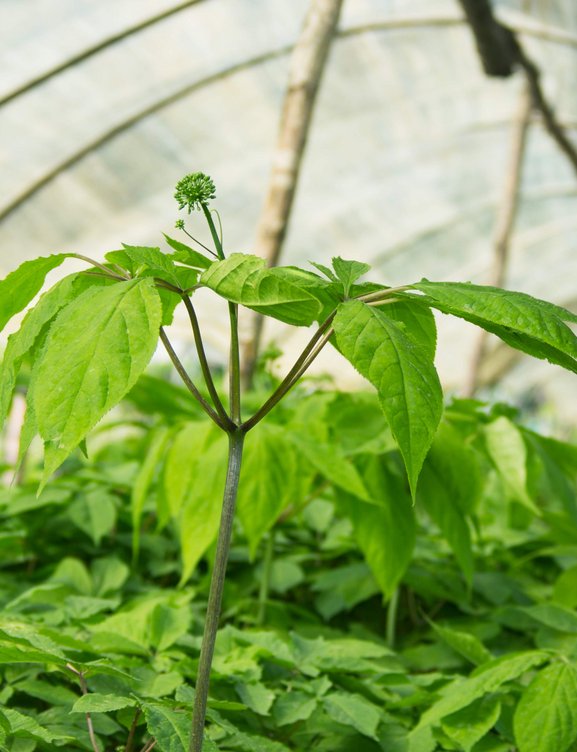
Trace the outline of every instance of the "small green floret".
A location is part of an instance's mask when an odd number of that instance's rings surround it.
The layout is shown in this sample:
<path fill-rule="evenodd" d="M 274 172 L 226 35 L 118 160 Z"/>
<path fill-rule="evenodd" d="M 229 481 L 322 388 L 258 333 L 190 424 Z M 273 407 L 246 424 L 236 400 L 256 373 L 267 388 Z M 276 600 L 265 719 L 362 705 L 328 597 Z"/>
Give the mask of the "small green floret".
<path fill-rule="evenodd" d="M 175 228 L 177 229 L 184 230 L 185 225 L 184 220 L 180 219 L 177 219 L 175 223 Z"/>
<path fill-rule="evenodd" d="M 209 201 L 215 198 L 215 186 L 211 178 L 203 173 L 197 172 L 188 175 L 181 179 L 177 184 L 174 196 L 179 205 L 179 209 L 187 208 L 189 213 L 194 209 L 201 210 L 203 205 L 207 205 Z"/>

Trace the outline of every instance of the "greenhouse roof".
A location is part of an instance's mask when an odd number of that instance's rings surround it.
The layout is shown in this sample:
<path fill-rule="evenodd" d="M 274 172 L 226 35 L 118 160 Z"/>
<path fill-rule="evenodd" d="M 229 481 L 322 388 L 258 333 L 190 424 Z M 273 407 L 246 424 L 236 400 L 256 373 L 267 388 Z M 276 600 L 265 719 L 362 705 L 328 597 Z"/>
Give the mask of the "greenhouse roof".
<path fill-rule="evenodd" d="M 122 242 L 158 246 L 163 232 L 172 233 L 178 213 L 172 195 L 176 181 L 187 172 L 203 170 L 213 177 L 228 250 L 251 250 L 270 172 L 291 53 L 308 7 L 308 0 L 154 0 L 51 0 L 7 0 L 0 5 L 0 162 L 0 272 L 6 273 L 26 259 L 56 251 L 76 251 L 99 258 Z M 422 278 L 489 281 L 493 264 L 493 238 L 507 184 L 512 136 L 524 92 L 524 76 L 485 77 L 468 27 L 456 0 L 345 0 L 314 114 L 282 263 L 326 262 L 334 255 L 373 263 L 382 281 L 393 285 Z M 577 175 L 535 114 L 529 126 L 505 285 L 577 309 Z M 541 70 L 543 87 L 559 121 L 577 144 L 577 5 L 571 0 L 514 0 L 494 3 L 498 18 L 517 32 L 525 49 Z M 512 355 L 494 347 L 488 365 L 491 378 L 501 377 L 503 392 L 517 396 L 532 393 L 564 401 L 571 382 L 559 369 Z M 448 387 L 459 391 L 466 379 L 475 342 L 474 330 L 459 321 L 440 321 L 439 368 Z M 213 359 L 225 352 L 225 331 L 211 315 L 205 322 Z M 291 353 L 305 335 L 285 332 L 279 324 L 267 332 Z M 348 384 L 354 375 L 343 372 L 343 383 Z M 577 406 L 564 412 L 577 418 Z M 183 320 L 178 335 L 186 337 Z"/>

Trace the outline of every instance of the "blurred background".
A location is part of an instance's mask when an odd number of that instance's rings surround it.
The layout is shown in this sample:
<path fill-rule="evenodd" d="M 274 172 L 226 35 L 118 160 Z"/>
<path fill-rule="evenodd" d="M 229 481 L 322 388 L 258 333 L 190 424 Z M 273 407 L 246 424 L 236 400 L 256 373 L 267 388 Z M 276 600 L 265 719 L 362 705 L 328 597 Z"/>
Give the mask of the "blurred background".
<path fill-rule="evenodd" d="M 300 84 L 308 115 L 296 120 L 304 150 L 296 149 L 292 211 L 284 217 L 286 236 L 277 249 L 279 264 L 328 263 L 333 255 L 372 263 L 377 281 L 393 285 L 427 279 L 499 283 L 577 310 L 577 158 L 570 155 L 577 142 L 577 6 L 573 0 L 515 0 L 476 3 L 490 13 L 485 27 L 512 32 L 522 51 L 508 68 L 488 74 L 466 6 L 457 0 L 235 0 L 50 0 L 1 0 L 0 9 L 0 271 L 3 276 L 27 258 L 70 250 L 97 258 L 122 244 L 164 246 L 163 232 L 182 238 L 174 228 L 178 213 L 173 197 L 175 183 L 186 173 L 204 170 L 215 180 L 226 251 L 259 252 L 272 259 L 264 226 L 287 148 L 287 116 Z M 438 366 L 446 389 L 458 395 L 486 394 L 553 411 L 567 423 L 577 418 L 573 376 L 489 341 L 481 344 L 473 326 L 439 316 Z M 202 319 L 211 360 L 225 362 L 227 318 L 211 307 Z M 289 331 L 272 323 L 262 338 L 284 350 L 277 366 L 281 372 L 308 338 L 306 330 Z M 316 372 L 331 369 L 344 389 L 360 382 L 334 352 L 315 363 Z M 173 335 L 180 348 L 187 347 L 186 321 L 177 319 Z M 201 238 L 207 237 L 198 213 L 187 226 Z M 244 339 L 252 338 L 252 322 L 245 318 Z"/>

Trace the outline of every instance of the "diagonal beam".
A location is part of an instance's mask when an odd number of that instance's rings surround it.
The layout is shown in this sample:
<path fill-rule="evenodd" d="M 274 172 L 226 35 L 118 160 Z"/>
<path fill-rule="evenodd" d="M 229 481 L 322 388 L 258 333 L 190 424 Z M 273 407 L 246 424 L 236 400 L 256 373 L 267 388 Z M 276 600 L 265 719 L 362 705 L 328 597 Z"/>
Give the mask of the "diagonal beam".
<path fill-rule="evenodd" d="M 85 48 L 80 52 L 67 58 L 59 63 L 11 90 L 7 93 L 0 96 L 0 105 L 4 105 L 47 81 L 62 72 L 129 37 L 161 21 L 174 15 L 204 0 L 187 0 L 147 18 L 103 39 L 99 42 Z"/>

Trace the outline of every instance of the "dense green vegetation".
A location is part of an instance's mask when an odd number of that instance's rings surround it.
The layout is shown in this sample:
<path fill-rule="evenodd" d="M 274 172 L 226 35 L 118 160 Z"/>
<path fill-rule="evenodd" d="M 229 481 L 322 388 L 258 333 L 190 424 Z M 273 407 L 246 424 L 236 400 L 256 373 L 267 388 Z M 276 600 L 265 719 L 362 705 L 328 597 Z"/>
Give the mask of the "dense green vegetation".
<path fill-rule="evenodd" d="M 225 623 L 218 636 L 209 708 L 208 750 L 475 750 L 569 750 L 576 737 L 577 563 L 577 449 L 522 428 L 511 408 L 464 401 L 449 405 L 436 443 L 425 462 L 417 504 L 413 508 L 400 456 L 372 395 L 307 391 L 294 394 L 256 430 L 245 461 L 261 466 L 258 489 L 250 473 L 240 487 L 239 509 L 224 600 Z M 92 750 L 84 714 L 90 711 L 99 750 L 142 749 L 153 735 L 160 750 L 185 750 L 212 554 L 195 566 L 200 551 L 187 529 L 198 514 L 198 496 L 176 495 L 184 436 L 210 434 L 210 422 L 191 411 L 184 390 L 146 377 L 130 395 L 137 410 L 126 421 L 93 437 L 89 460 L 74 455 L 57 478 L 37 498 L 38 469 L 30 466 L 22 487 L 5 490 L 0 500 L 2 518 L 0 646 L 3 748 L 17 752 L 58 748 Z M 214 482 L 223 454 L 216 437 L 198 450 L 195 460 L 203 472 L 187 461 L 184 485 L 194 477 L 204 485 Z M 314 435 L 322 448 L 321 462 L 307 444 Z"/>
<path fill-rule="evenodd" d="M 338 258 L 314 272 L 292 267 L 267 268 L 257 256 L 225 253 L 208 202 L 215 195 L 211 179 L 197 172 L 179 182 L 175 196 L 180 207 L 202 211 L 215 247 L 211 258 L 169 237 L 170 254 L 156 248 L 125 246 L 92 263 L 92 270 L 67 276 L 37 300 L 8 342 L 0 371 L 0 423 L 5 419 L 21 374 L 30 364 L 16 484 L 0 497 L 4 615 L 0 623 L 0 662 L 3 672 L 0 748 L 18 752 L 62 746 L 99 752 L 253 750 L 384 750 L 392 752 L 474 751 L 569 752 L 577 740 L 575 637 L 577 633 L 576 448 L 522 428 L 511 408 L 458 400 L 446 408 L 435 366 L 436 332 L 433 309 L 464 318 L 525 352 L 577 372 L 577 338 L 565 322 L 577 323 L 575 314 L 527 295 L 463 283 L 423 281 L 395 288 L 360 281 L 370 266 Z M 282 382 L 262 372 L 253 392 L 240 389 L 238 306 L 299 326 L 319 325 Z M 193 299 L 201 286 L 227 301 L 231 338 L 227 396 L 208 363 Z M 298 384 L 315 357 L 329 341 L 376 389 L 376 394 L 342 394 Z M 60 254 L 27 262 L 0 283 L 0 327 L 26 306 L 42 288 L 47 273 L 75 254 Z M 179 303 L 183 303 L 191 323 L 203 387 L 196 387 L 165 332 Z M 133 403 L 134 414 L 93 447 L 87 460 L 86 437 L 124 397 Z M 160 339 L 187 390 L 142 375 Z M 36 434 L 43 442 L 43 468 L 26 467 Z"/>

